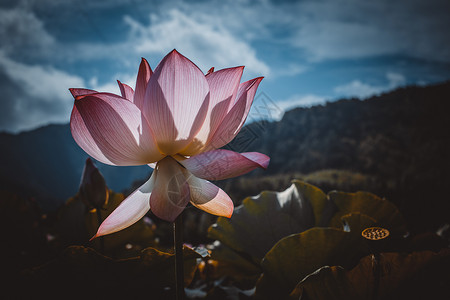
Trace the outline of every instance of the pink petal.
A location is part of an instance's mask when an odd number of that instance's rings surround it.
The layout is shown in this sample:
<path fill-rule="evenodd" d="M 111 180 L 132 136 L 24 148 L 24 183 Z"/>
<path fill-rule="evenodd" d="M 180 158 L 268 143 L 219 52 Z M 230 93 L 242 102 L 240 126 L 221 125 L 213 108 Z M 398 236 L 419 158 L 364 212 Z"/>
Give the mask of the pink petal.
<path fill-rule="evenodd" d="M 230 218 L 233 212 L 234 206 L 232 201 L 228 195 L 221 189 L 215 185 L 210 182 L 206 180 L 201 179 L 194 176 L 189 176 L 188 181 L 190 189 L 191 200 L 191 204 L 200 209 L 206 212 L 214 215 L 227 217 Z"/>
<path fill-rule="evenodd" d="M 141 109 L 143 108 L 145 100 L 145 95 L 148 83 L 153 73 L 151 68 L 148 62 L 145 58 L 142 58 L 139 68 L 139 69 L 136 82 L 134 98 L 133 103 L 134 101 L 135 105 Z"/>
<path fill-rule="evenodd" d="M 97 91 L 88 89 L 80 88 L 70 88 L 69 90 L 74 98 L 79 97 L 77 96 L 81 96 L 97 93 Z"/>
<path fill-rule="evenodd" d="M 180 166 L 172 157 L 169 156 L 158 162 L 155 170 L 156 174 L 155 186 L 150 198 L 150 203 L 151 211 L 159 218 L 168 221 L 173 222 L 186 206 L 190 199 L 189 186 L 187 183 L 186 178 L 187 173 L 185 169 Z"/>
<path fill-rule="evenodd" d="M 187 155 L 194 155 L 202 151 L 207 142 L 215 132 L 227 113 L 231 103 L 234 103 L 234 99 L 236 96 L 244 67 L 237 67 L 224 69 L 211 73 L 207 74 L 206 78 L 208 82 L 210 91 L 210 104 L 207 115 L 202 127 L 196 136 L 194 141 L 187 149 L 183 150 L 182 154 Z"/>
<path fill-rule="evenodd" d="M 206 75 L 208 75 L 214 72 L 214 67 L 212 67 L 207 71 Z"/>
<path fill-rule="evenodd" d="M 122 97 L 130 101 L 133 101 L 134 93 L 133 89 L 129 86 L 120 82 L 121 81 L 117 80 L 121 93 Z"/>
<path fill-rule="evenodd" d="M 248 114 L 258 86 L 262 79 L 262 76 L 248 81 L 241 84 L 237 93 L 237 101 L 233 103 L 226 116 L 225 116 L 215 132 L 207 143 L 208 149 L 218 149 L 229 143 L 238 133 L 244 124 Z"/>
<path fill-rule="evenodd" d="M 220 180 L 238 176 L 249 172 L 259 167 L 260 168 L 266 169 L 269 163 L 270 158 L 263 154 L 255 152 L 239 153 L 222 149 L 218 149 L 196 155 L 184 160 L 178 161 L 194 175 L 200 178 L 211 180 Z"/>
<path fill-rule="evenodd" d="M 260 167 L 264 169 L 267 169 L 268 165 L 269 165 L 270 159 L 267 155 L 257 152 L 243 152 L 245 153 L 241 153 L 241 155 L 254 162 L 259 164 Z"/>
<path fill-rule="evenodd" d="M 260 83 L 264 77 L 259 77 L 252 80 L 245 82 L 239 86 L 237 97 L 240 97 L 241 90 L 243 94 L 244 92 L 246 92 L 246 106 L 244 114 L 245 117 L 244 117 L 239 126 L 238 131 L 239 132 L 242 127 L 243 126 L 251 108 L 257 89 Z"/>
<path fill-rule="evenodd" d="M 203 124 L 207 113 L 209 102 L 209 86 L 201 70 L 189 60 L 180 54 L 176 50 L 172 50 L 160 63 L 151 77 L 148 84 L 143 111 L 153 131 L 156 140 L 161 151 L 168 155 L 176 154 L 187 146 L 194 138 Z"/>
<path fill-rule="evenodd" d="M 140 110 L 132 103 L 128 101 L 124 101 L 123 98 L 113 94 L 103 93 L 97 93 L 88 95 L 83 97 L 79 96 L 75 101 L 71 117 L 71 129 L 73 137 L 80 147 L 91 156 L 97 160 L 107 164 L 116 165 L 141 165 L 156 161 L 163 157 L 157 148 L 148 125 Z"/>
<path fill-rule="evenodd" d="M 154 175 L 153 173 L 149 180 L 136 190 L 121 203 L 102 223 L 93 239 L 97 237 L 116 232 L 128 227 L 135 223 L 139 220 L 149 211 L 150 207 L 149 199 L 154 187 Z"/>

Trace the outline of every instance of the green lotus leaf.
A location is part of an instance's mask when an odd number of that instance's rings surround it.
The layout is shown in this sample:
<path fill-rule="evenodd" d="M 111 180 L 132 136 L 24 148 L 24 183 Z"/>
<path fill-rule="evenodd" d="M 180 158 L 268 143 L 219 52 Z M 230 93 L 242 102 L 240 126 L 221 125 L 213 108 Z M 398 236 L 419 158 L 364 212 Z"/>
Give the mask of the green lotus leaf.
<path fill-rule="evenodd" d="M 342 226 L 342 218 L 343 216 L 353 212 L 359 212 L 372 218 L 377 222 L 378 226 L 388 229 L 393 235 L 402 236 L 407 232 L 405 220 L 394 204 L 371 193 L 365 192 L 348 193 L 333 191 L 328 194 L 329 199 L 337 206 L 337 211 L 331 219 L 329 226 L 339 228 Z"/>
<path fill-rule="evenodd" d="M 312 227 L 321 222 L 322 213 L 327 205 L 328 201 L 325 194 L 319 189 L 311 185 L 295 180 L 289 188 L 282 192 L 263 191 L 260 195 L 249 197 L 244 200 L 242 205 L 236 208 L 232 218 L 218 218 L 217 223 L 210 227 L 208 233 L 208 237 L 219 240 L 224 244 L 239 252 L 244 252 L 250 254 L 255 263 L 259 263 L 266 253 L 277 241 L 286 236 L 294 233 L 298 233 Z"/>
<path fill-rule="evenodd" d="M 215 243 L 214 247 L 211 253 L 211 259 L 220 261 L 220 275 L 233 277 L 237 281 L 244 285 L 253 286 L 259 277 L 262 270 L 259 263 L 254 263 L 252 259 L 245 256 L 245 253 L 239 253 L 230 249 L 229 247 L 222 245 L 224 244 Z"/>
<path fill-rule="evenodd" d="M 281 239 L 291 235 L 301 233 L 313 227 L 333 227 L 342 231 L 350 231 L 356 240 L 367 249 L 377 248 L 381 243 L 372 244 L 362 238 L 361 233 L 364 229 L 375 226 L 383 227 L 396 234 L 404 234 L 406 230 L 404 219 L 393 204 L 370 193 L 360 192 L 354 193 L 330 192 L 327 196 L 317 187 L 295 179 L 292 185 L 283 192 L 277 192 L 265 191 L 257 196 L 246 198 L 241 206 L 237 207 L 231 219 L 218 218 L 217 223 L 210 227 L 208 234 L 209 238 L 220 241 L 220 246 L 212 250 L 212 258 L 225 263 L 230 270 L 235 269 L 229 274 L 240 281 L 243 273 L 248 278 L 256 278 L 263 270 L 258 266 L 265 255 Z M 319 262 L 311 272 L 322 266 L 323 261 L 318 255 Z M 310 242 L 314 245 L 322 243 L 320 239 Z M 273 255 L 277 254 L 284 255 L 281 251 L 275 251 Z M 321 247 L 328 248 L 328 243 L 323 243 Z"/>
<path fill-rule="evenodd" d="M 212 239 L 219 240 L 222 244 L 222 249 L 212 254 L 215 259 L 226 261 L 231 261 L 237 254 L 243 259 L 248 260 L 250 265 L 257 267 L 266 253 L 282 238 L 295 233 L 299 233 L 320 224 L 327 224 L 333 213 L 334 208 L 323 192 L 318 188 L 303 182 L 295 180 L 289 188 L 282 192 L 265 191 L 257 196 L 246 198 L 241 206 L 236 208 L 232 218 L 218 218 L 217 223 L 209 228 L 208 237 Z M 252 267 L 255 271 L 259 269 Z"/>
<path fill-rule="evenodd" d="M 350 267 L 355 265 L 362 256 L 367 255 L 367 248 L 362 239 L 360 233 L 348 232 L 334 228 L 321 228 L 315 227 L 304 232 L 286 237 L 282 239 L 267 253 L 262 262 L 263 273 L 256 286 L 256 295 L 257 299 L 281 299 L 293 290 L 297 283 L 316 270 L 324 266 L 337 265 L 345 267 Z"/>
<path fill-rule="evenodd" d="M 401 253 L 382 253 L 376 261 L 372 255 L 362 258 L 357 266 L 348 271 L 338 266 L 325 266 L 303 279 L 295 288 L 290 295 L 290 299 L 336 300 L 341 299 L 355 300 L 364 299 L 449 299 L 450 293 L 447 287 L 450 279 L 448 268 L 450 264 L 450 251 L 446 249 L 438 253 L 430 251 L 414 252 L 409 254 Z"/>

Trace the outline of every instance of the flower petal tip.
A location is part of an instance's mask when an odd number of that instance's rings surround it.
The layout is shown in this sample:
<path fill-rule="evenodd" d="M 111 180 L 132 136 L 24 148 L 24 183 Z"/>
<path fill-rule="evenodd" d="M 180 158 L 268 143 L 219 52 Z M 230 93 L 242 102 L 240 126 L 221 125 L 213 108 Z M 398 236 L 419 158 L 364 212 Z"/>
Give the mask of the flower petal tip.
<path fill-rule="evenodd" d="M 270 161 L 270 157 L 269 157 L 265 155 L 265 159 L 261 162 L 260 163 L 261 167 L 265 170 L 268 168 Z"/>
<path fill-rule="evenodd" d="M 92 237 L 88 240 L 91 241 L 92 241 L 101 235 L 97 234 L 99 233 L 96 234 Z"/>
<path fill-rule="evenodd" d="M 178 55 L 182 55 L 174 48 L 167 56 Z"/>
<path fill-rule="evenodd" d="M 265 170 L 266 169 L 268 168 L 270 161 L 270 157 L 264 154 L 256 152 L 247 152 L 241 154 L 244 156 L 255 163 L 261 168 Z"/>

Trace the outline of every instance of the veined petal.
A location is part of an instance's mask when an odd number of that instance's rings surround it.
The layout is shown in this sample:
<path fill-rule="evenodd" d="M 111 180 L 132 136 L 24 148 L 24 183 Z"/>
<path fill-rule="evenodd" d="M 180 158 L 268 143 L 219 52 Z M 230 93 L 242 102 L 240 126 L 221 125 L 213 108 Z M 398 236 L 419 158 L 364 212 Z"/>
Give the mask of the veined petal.
<path fill-rule="evenodd" d="M 227 217 L 230 218 L 233 212 L 234 206 L 232 201 L 228 195 L 221 189 L 207 180 L 203 180 L 192 175 L 188 177 L 189 189 L 190 187 L 191 204 L 200 209 L 206 212 L 214 215 Z"/>
<path fill-rule="evenodd" d="M 144 103 L 145 95 L 147 86 L 150 79 L 153 73 L 151 68 L 148 62 L 145 58 L 142 58 L 139 68 L 139 69 L 136 82 L 135 91 L 133 102 L 134 102 L 136 106 L 142 110 Z"/>
<path fill-rule="evenodd" d="M 206 152 L 196 155 L 184 160 L 178 161 L 194 175 L 200 178 L 211 180 L 220 180 L 238 176 L 249 172 L 259 167 L 260 168 L 266 169 L 269 163 L 270 159 L 269 157 L 263 154 L 255 152 L 239 153 L 223 149 L 214 150 Z"/>
<path fill-rule="evenodd" d="M 270 159 L 267 155 L 257 152 L 245 152 L 240 154 L 250 160 L 259 165 L 259 167 L 264 168 L 262 169 L 267 169 L 268 165 L 269 165 Z"/>
<path fill-rule="evenodd" d="M 132 88 L 129 86 L 123 83 L 118 80 L 117 81 L 117 82 L 119 86 L 121 93 L 122 97 L 130 101 L 133 101 L 134 96 L 134 92 Z"/>
<path fill-rule="evenodd" d="M 183 167 L 178 164 L 176 160 L 169 156 L 168 156 L 157 163 L 155 170 L 156 174 L 155 182 L 155 186 L 150 198 L 150 207 L 153 214 L 162 219 L 168 221 L 173 222 L 186 206 L 190 199 L 189 187 L 186 176 L 187 172 Z"/>
<path fill-rule="evenodd" d="M 209 85 L 210 93 L 210 103 L 204 124 L 203 125 L 192 143 L 180 153 L 186 155 L 194 155 L 202 151 L 208 140 L 215 132 L 227 113 L 231 103 L 233 103 L 237 93 L 244 67 L 228 68 L 206 74 L 206 79 Z"/>
<path fill-rule="evenodd" d="M 238 133 L 244 124 L 248 114 L 258 86 L 262 79 L 262 76 L 245 82 L 240 85 L 237 94 L 237 101 L 232 104 L 227 114 L 223 119 L 217 129 L 207 143 L 206 149 L 217 149 L 229 143 Z"/>
<path fill-rule="evenodd" d="M 238 89 L 237 97 L 240 97 L 240 93 L 245 91 L 246 95 L 246 106 L 244 114 L 244 118 L 242 119 L 237 131 L 239 132 L 242 127 L 243 126 L 251 108 L 257 89 L 260 83 L 264 77 L 259 77 L 254 79 L 253 79 L 243 83 L 239 86 L 239 91 Z"/>
<path fill-rule="evenodd" d="M 79 88 L 70 88 L 69 90 L 74 98 L 79 97 L 77 96 L 82 96 L 92 94 L 98 93 L 97 91 L 89 89 Z"/>
<path fill-rule="evenodd" d="M 150 196 L 154 187 L 154 182 L 155 174 L 153 173 L 149 180 L 136 190 L 121 203 L 102 223 L 93 239 L 97 237 L 116 232 L 128 227 L 140 220 L 150 209 Z"/>
<path fill-rule="evenodd" d="M 70 122 L 72 134 L 78 145 L 86 152 L 97 160 L 107 164 L 116 165 L 142 165 L 157 161 L 164 156 L 159 152 L 152 136 L 151 130 L 140 110 L 132 103 L 114 94 L 102 93 L 97 93 L 81 97 L 77 97 L 74 104 Z"/>
<path fill-rule="evenodd" d="M 204 75 L 198 67 L 175 50 L 172 50 L 160 63 L 155 70 L 149 81 L 146 92 L 143 111 L 148 121 L 150 126 L 153 130 L 154 136 L 162 152 L 168 155 L 176 154 L 187 146 L 194 138 L 203 124 L 208 110 L 209 102 L 209 87 Z"/>

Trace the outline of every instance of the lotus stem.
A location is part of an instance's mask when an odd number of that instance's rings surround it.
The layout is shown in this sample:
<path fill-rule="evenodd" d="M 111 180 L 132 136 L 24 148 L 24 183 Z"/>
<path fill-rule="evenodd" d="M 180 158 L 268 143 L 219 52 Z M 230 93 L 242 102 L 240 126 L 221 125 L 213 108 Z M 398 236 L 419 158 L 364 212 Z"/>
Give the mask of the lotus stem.
<path fill-rule="evenodd" d="M 175 267 L 176 289 L 176 300 L 185 300 L 184 283 L 184 275 L 183 252 L 183 238 L 182 236 L 183 230 L 182 213 L 176 219 L 174 223 L 174 243 L 175 263 Z"/>

